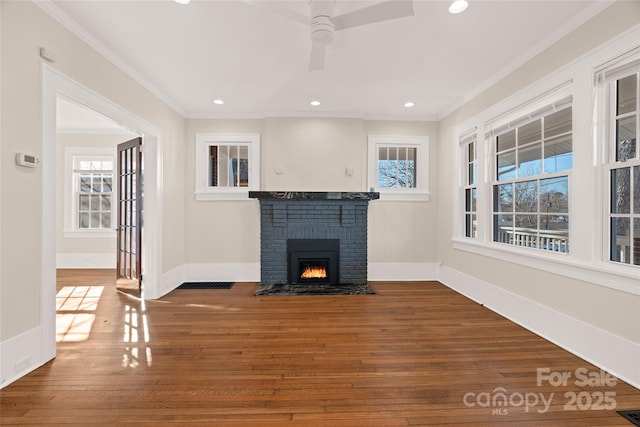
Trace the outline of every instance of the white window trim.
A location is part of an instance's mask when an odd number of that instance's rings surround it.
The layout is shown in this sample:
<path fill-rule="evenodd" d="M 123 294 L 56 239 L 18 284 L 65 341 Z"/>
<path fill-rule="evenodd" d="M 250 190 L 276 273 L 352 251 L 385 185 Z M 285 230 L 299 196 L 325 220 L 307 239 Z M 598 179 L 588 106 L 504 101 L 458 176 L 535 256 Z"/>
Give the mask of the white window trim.
<path fill-rule="evenodd" d="M 64 213 L 63 236 L 66 238 L 116 238 L 115 226 L 117 211 L 116 209 L 117 203 L 116 155 L 116 149 L 109 147 L 65 147 L 64 154 L 64 205 L 63 209 Z M 106 156 L 111 157 L 114 166 L 112 194 L 112 227 L 110 230 L 102 229 L 78 229 L 75 225 L 75 221 L 77 214 L 77 207 L 73 189 L 74 187 L 74 164 L 73 160 L 74 156 Z"/>
<path fill-rule="evenodd" d="M 593 124 L 603 122 L 593 115 L 597 100 L 594 85 L 594 71 L 601 65 L 616 59 L 615 55 L 639 48 L 640 26 L 637 26 L 564 67 L 470 119 L 454 127 L 454 154 L 452 163 L 455 173 L 453 182 L 454 210 L 452 245 L 454 249 L 513 263 L 633 294 L 640 295 L 640 284 L 637 267 L 607 261 L 608 238 L 603 238 L 608 233 L 604 225 L 608 194 L 604 174 L 606 148 L 601 141 L 603 129 Z M 573 114 L 574 166 L 570 174 L 570 202 L 569 211 L 574 214 L 569 226 L 573 242 L 570 254 L 566 254 L 519 247 L 492 242 L 491 217 L 492 202 L 491 185 L 494 161 L 491 150 L 484 138 L 478 138 L 477 151 L 479 175 L 477 215 L 485 217 L 479 222 L 477 240 L 464 237 L 461 185 L 463 181 L 461 152 L 458 138 L 475 125 L 480 136 L 491 129 L 485 129 L 485 125 L 492 120 L 499 119 L 524 103 L 572 80 Z M 577 180 L 595 190 L 587 194 L 578 194 L 575 189 Z M 585 209 L 579 222 L 575 209 Z M 584 235 L 580 243 L 576 243 L 578 230 Z"/>
<path fill-rule="evenodd" d="M 429 157 L 429 136 L 402 136 L 380 135 L 368 135 L 368 183 L 369 189 L 380 193 L 380 200 L 399 201 L 431 201 L 431 196 L 429 190 L 429 174 L 430 170 Z M 392 145 L 416 147 L 416 188 L 400 189 L 379 188 L 377 180 L 378 174 L 377 147 L 381 145 L 386 146 Z"/>
<path fill-rule="evenodd" d="M 244 200 L 251 201 L 248 197 L 248 191 L 258 191 L 260 187 L 260 134 L 254 133 L 246 134 L 224 133 L 196 133 L 195 168 L 195 196 L 197 201 L 234 200 Z M 233 143 L 247 144 L 249 148 L 249 186 L 240 188 L 228 187 L 212 187 L 208 186 L 208 161 L 207 150 L 210 145 Z"/>

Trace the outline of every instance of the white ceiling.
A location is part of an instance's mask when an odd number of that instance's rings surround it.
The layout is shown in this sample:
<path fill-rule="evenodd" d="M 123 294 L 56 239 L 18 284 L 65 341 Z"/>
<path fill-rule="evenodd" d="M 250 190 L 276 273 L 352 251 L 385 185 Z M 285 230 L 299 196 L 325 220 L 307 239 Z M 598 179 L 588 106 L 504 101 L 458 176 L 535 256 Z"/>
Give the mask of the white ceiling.
<path fill-rule="evenodd" d="M 523 63 L 609 5 L 609 1 L 556 0 L 552 1 L 490 0 L 470 0 L 468 10 L 458 15 L 448 14 L 449 1 L 415 0 L 415 16 L 338 31 L 333 43 L 328 47 L 324 70 L 308 72 L 310 45 L 308 26 L 290 17 L 309 14 L 309 0 L 274 1 L 270 0 L 198 1 L 183 6 L 172 1 L 67 1 L 53 0 L 36 3 L 187 118 L 315 115 L 319 116 L 433 120 L 440 118 Z M 377 2 L 336 0 L 335 15 L 367 6 Z M 318 108 L 308 105 L 313 98 L 322 101 Z M 224 98 L 225 105 L 212 104 L 214 98 Z M 415 108 L 404 108 L 405 101 L 415 101 Z"/>

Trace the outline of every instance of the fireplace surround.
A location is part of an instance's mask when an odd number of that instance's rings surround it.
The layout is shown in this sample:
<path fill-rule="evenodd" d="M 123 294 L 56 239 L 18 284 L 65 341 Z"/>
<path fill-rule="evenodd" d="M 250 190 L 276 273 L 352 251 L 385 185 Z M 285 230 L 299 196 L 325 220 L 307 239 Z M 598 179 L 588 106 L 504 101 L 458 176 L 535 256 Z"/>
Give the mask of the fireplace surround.
<path fill-rule="evenodd" d="M 310 278 L 316 280 L 303 280 L 299 283 L 362 284 L 367 283 L 367 214 L 369 201 L 379 199 L 379 193 L 371 192 L 272 192 L 250 191 L 248 197 L 258 199 L 260 203 L 261 284 L 282 284 L 294 281 L 299 282 L 298 276 L 292 279 L 292 268 L 300 269 L 299 263 L 311 258 L 315 261 L 330 262 L 331 256 L 335 256 L 335 265 L 328 265 L 330 274 L 335 276 L 326 278 Z M 316 244 L 315 249 L 306 248 L 302 250 L 296 249 L 302 240 Z M 291 267 L 291 246 L 303 254 L 297 254 L 296 265 Z M 334 253 L 329 257 L 328 252 Z"/>

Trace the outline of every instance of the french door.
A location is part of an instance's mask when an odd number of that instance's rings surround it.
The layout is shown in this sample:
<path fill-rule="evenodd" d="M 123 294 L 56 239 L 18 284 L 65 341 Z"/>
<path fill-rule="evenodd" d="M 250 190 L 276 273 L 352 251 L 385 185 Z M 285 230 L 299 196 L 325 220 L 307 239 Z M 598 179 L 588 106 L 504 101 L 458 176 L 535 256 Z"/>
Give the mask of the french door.
<path fill-rule="evenodd" d="M 118 188 L 117 241 L 117 276 L 116 289 L 136 297 L 141 297 L 142 291 L 142 229 L 141 225 L 142 217 L 142 182 L 141 178 L 142 160 L 142 138 L 136 138 L 118 145 Z"/>

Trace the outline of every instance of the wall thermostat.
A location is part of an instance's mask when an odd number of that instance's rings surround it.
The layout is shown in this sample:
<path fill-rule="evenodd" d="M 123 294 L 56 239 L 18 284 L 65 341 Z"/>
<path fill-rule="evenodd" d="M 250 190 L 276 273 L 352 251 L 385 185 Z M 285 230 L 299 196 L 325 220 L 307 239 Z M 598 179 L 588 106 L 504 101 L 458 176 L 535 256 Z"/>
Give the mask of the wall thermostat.
<path fill-rule="evenodd" d="M 32 167 L 33 168 L 38 166 L 41 160 L 36 157 L 36 156 L 23 153 L 17 153 L 16 156 L 16 164 L 20 166 L 28 167 Z"/>

